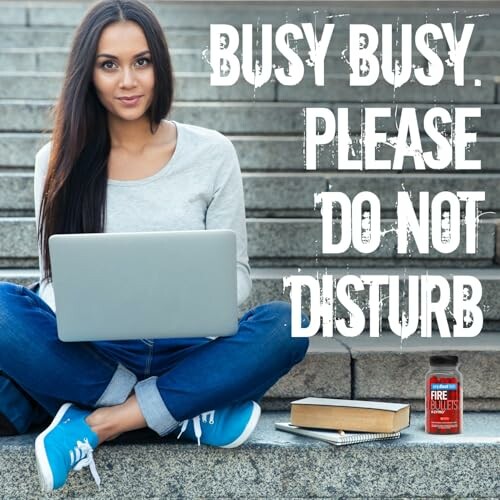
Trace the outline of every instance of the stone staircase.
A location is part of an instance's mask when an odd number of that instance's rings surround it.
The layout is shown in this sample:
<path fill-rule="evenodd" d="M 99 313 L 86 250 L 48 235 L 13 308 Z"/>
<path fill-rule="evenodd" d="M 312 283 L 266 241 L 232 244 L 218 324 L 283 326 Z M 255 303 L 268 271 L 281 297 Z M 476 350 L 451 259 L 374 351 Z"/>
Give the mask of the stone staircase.
<path fill-rule="evenodd" d="M 115 478 L 102 493 L 103 497 L 224 496 L 408 496 L 427 495 L 494 496 L 500 491 L 499 474 L 478 476 L 470 484 L 451 464 L 500 463 L 496 436 L 500 436 L 500 269 L 497 265 L 497 215 L 500 211 L 500 79 L 500 9 L 471 2 L 454 15 L 451 8 L 432 9 L 415 5 L 392 7 L 388 15 L 370 5 L 353 4 L 334 8 L 328 3 L 252 5 L 193 2 L 148 2 L 158 15 L 166 31 L 176 75 L 176 99 L 171 117 L 178 121 L 214 128 L 230 137 L 238 151 L 243 175 L 247 215 L 248 247 L 252 269 L 253 292 L 240 311 L 266 301 L 289 298 L 283 291 L 283 277 L 292 274 L 384 274 L 399 274 L 402 283 L 408 274 L 475 275 L 483 285 L 484 332 L 472 339 L 419 338 L 418 333 L 404 341 L 387 330 L 387 306 L 382 307 L 382 337 L 314 337 L 305 360 L 271 389 L 262 403 L 266 410 L 287 412 L 291 400 L 310 395 L 344 398 L 377 399 L 411 402 L 413 411 L 423 411 L 424 379 L 430 353 L 458 353 L 464 378 L 465 409 L 471 411 L 465 434 L 453 440 L 433 440 L 422 434 L 421 414 L 417 413 L 405 438 L 391 443 L 373 443 L 343 451 L 293 437 L 284 437 L 272 429 L 272 422 L 287 415 L 269 412 L 243 454 L 179 447 L 145 447 L 126 439 L 127 458 L 113 445 L 102 447 L 108 473 L 127 474 L 124 465 L 138 467 L 127 483 Z M 315 88 L 307 77 L 296 87 L 286 87 L 273 80 L 257 90 L 242 80 L 232 87 L 209 87 L 209 66 L 204 55 L 209 43 L 209 23 L 246 23 L 322 22 L 345 12 L 350 16 L 333 18 L 342 33 L 348 23 L 411 23 L 416 26 L 427 22 L 476 22 L 466 61 L 466 84 L 455 88 L 449 68 L 439 87 L 404 86 L 395 92 L 383 80 L 368 88 L 349 87 L 347 66 L 339 57 L 341 46 L 332 43 L 326 62 L 325 88 Z M 27 285 L 39 278 L 33 204 L 33 168 L 35 152 L 50 138 L 49 111 L 58 94 L 71 37 L 89 2 L 0 2 L 0 270 L 0 280 Z M 467 158 L 482 160 L 482 172 L 415 172 L 412 160 L 405 161 L 402 172 L 339 172 L 328 148 L 320 152 L 317 172 L 304 171 L 304 108 L 308 106 L 347 107 L 355 148 L 361 132 L 359 109 L 368 106 L 388 106 L 395 112 L 409 102 L 417 109 L 421 131 L 424 112 L 437 104 L 451 110 L 455 104 L 481 106 L 482 118 L 469 121 L 479 137 Z M 341 256 L 322 255 L 320 210 L 314 208 L 313 193 L 341 190 L 351 196 L 362 190 L 374 191 L 381 200 L 384 229 L 395 225 L 395 193 L 403 189 L 415 193 L 426 190 L 432 195 L 440 191 L 485 190 L 486 196 L 479 225 L 477 254 L 466 255 L 463 236 L 459 248 L 450 254 L 419 255 L 413 241 L 407 255 L 396 254 L 394 233 L 387 233 L 379 250 L 367 256 L 351 249 Z M 0 439 L 2 483 L 14 486 L 21 457 L 31 454 L 32 436 Z M 220 484 L 203 481 L 204 473 L 186 487 L 185 468 L 172 466 L 171 459 L 193 462 L 192 477 L 213 467 L 215 478 L 225 461 L 235 468 Z M 456 451 L 455 460 L 439 470 L 451 479 L 442 487 L 425 475 L 425 465 L 445 454 L 451 460 L 451 449 Z M 65 494 L 93 496 L 95 492 L 74 480 Z M 355 464 L 366 468 L 353 474 L 352 481 L 328 478 L 332 473 L 345 478 Z M 141 466 L 140 456 L 151 468 L 154 487 L 140 481 L 151 472 Z M 35 484 L 28 483 L 18 496 L 38 496 Z M 34 463 L 20 469 L 35 481 Z M 385 120 L 388 135 L 396 133 L 394 120 Z M 379 158 L 391 158 L 394 151 L 383 147 Z M 485 436 L 472 426 L 488 422 Z M 368 314 L 366 293 L 359 298 Z M 372 452 L 379 465 L 368 467 Z M 399 479 L 411 472 L 413 481 Z M 474 80 L 480 78 L 482 87 L 474 87 Z M 402 307 L 408 299 L 402 294 Z"/>

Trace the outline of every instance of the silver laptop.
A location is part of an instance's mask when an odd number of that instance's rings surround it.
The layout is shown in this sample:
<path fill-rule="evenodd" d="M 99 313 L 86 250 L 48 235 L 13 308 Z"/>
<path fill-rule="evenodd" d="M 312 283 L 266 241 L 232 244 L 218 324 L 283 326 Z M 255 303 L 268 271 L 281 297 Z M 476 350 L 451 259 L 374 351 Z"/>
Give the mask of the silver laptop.
<path fill-rule="evenodd" d="M 49 240 L 58 333 L 61 341 L 80 341 L 196 337 L 230 336 L 236 333 L 238 326 L 236 267 L 236 234 L 230 230 L 194 230 L 127 233 L 52 234 Z"/>

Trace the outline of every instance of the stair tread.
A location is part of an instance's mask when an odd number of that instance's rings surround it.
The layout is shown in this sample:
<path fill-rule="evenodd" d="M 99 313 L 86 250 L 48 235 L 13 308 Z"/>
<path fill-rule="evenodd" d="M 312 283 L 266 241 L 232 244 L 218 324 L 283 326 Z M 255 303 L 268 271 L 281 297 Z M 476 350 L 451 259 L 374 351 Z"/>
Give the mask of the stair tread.
<path fill-rule="evenodd" d="M 401 277 L 405 277 L 409 274 L 436 274 L 449 277 L 466 272 L 483 280 L 500 279 L 500 267 L 496 266 L 484 268 L 473 268 L 465 270 L 463 268 L 447 267 L 436 268 L 418 267 L 410 267 L 405 266 L 395 267 L 389 269 L 385 267 L 349 267 L 349 269 L 328 267 L 326 270 L 325 266 L 319 267 L 301 267 L 299 272 L 296 266 L 290 267 L 254 267 L 251 269 L 252 277 L 258 279 L 279 279 L 292 273 L 301 273 L 310 275 L 323 274 L 327 271 L 334 276 L 342 276 L 348 274 L 362 275 L 375 274 L 397 274 Z M 39 269 L 33 268 L 0 268 L 0 277 L 5 276 L 24 276 L 39 275 Z"/>
<path fill-rule="evenodd" d="M 90 498 L 187 497 L 262 497 L 266 498 L 301 497 L 383 497 L 392 496 L 407 497 L 424 496 L 495 497 L 498 492 L 498 446 L 500 442 L 500 412 L 464 413 L 464 433 L 458 435 L 442 436 L 425 434 L 423 427 L 424 415 L 413 411 L 410 427 L 403 430 L 399 439 L 361 443 L 351 446 L 338 447 L 319 441 L 275 430 L 274 422 L 289 420 L 289 412 L 264 412 L 254 433 L 244 445 L 234 450 L 226 450 L 177 441 L 175 434 L 164 439 L 141 431 L 125 435 L 100 447 L 95 454 L 96 467 L 102 479 L 99 491 L 88 472 L 71 473 L 63 489 L 58 491 L 58 498 L 73 496 Z M 5 495 L 12 497 L 41 497 L 33 456 L 36 433 L 21 436 L 0 438 L 0 477 Z M 429 475 L 429 463 L 433 473 Z"/>
<path fill-rule="evenodd" d="M 423 428 L 424 422 L 424 416 L 422 412 L 412 412 L 410 427 L 402 430 L 400 439 L 367 443 L 358 443 L 356 447 L 365 448 L 367 453 L 372 447 L 403 447 L 421 445 L 433 448 L 440 447 L 444 444 L 465 446 L 469 445 L 476 446 L 495 444 L 500 444 L 500 412 L 464 412 L 464 430 L 462 434 L 452 435 L 432 435 L 425 433 Z M 256 429 L 244 446 L 246 448 L 269 447 L 330 448 L 328 444 L 321 441 L 307 438 L 276 430 L 274 426 L 274 422 L 286 422 L 290 420 L 290 415 L 288 411 L 274 412 L 268 412 L 264 411 Z M 152 431 L 145 429 L 138 431 L 134 431 L 121 436 L 113 442 L 109 442 L 98 449 L 104 450 L 110 447 L 141 443 L 154 445 L 163 442 L 169 442 L 176 449 L 185 448 L 195 450 L 199 447 L 195 444 L 178 442 L 174 433 L 161 439 Z M 31 432 L 27 434 L 0 438 L 0 449 L 12 447 L 27 448 L 33 447 L 35 438 L 38 432 Z M 157 450 L 161 452 L 161 446 Z"/>

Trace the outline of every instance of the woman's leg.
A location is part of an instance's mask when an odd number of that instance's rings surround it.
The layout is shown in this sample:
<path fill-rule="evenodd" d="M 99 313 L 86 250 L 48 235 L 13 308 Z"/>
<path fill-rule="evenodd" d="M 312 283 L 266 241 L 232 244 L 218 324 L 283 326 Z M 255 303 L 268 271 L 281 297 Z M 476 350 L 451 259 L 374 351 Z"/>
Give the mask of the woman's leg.
<path fill-rule="evenodd" d="M 13 380 L 4 373 L 0 371 L 0 436 L 20 434 L 26 433 L 32 425 L 38 425 L 46 422 L 50 417 L 44 409 L 27 393 Z"/>
<path fill-rule="evenodd" d="M 136 376 L 129 370 L 101 353 L 89 343 L 83 342 L 68 343 L 60 341 L 57 335 L 56 315 L 48 305 L 36 294 L 22 286 L 6 282 L 0 282 L 0 369 L 16 382 L 51 415 L 55 415 L 64 402 L 71 401 L 85 407 L 94 407 L 116 405 L 126 400 L 137 380 Z"/>
<path fill-rule="evenodd" d="M 86 418 L 101 442 L 114 438 L 124 432 L 148 426 L 163 436 L 177 427 L 180 421 L 194 417 L 206 411 L 223 407 L 234 403 L 252 400 L 258 401 L 277 380 L 303 359 L 309 343 L 307 338 L 292 338 L 290 326 L 290 305 L 284 302 L 272 302 L 257 307 L 249 311 L 240 319 L 238 333 L 231 337 L 222 337 L 215 340 L 204 338 L 145 340 L 150 346 L 150 356 L 145 364 L 148 368 L 142 375 L 154 375 L 136 384 L 136 394 L 129 397 L 125 403 L 110 407 L 99 408 Z M 129 365 L 129 353 L 103 343 L 97 343 L 98 348 L 106 352 L 113 348 L 113 356 Z M 310 322 L 306 315 L 302 315 L 302 325 L 306 326 Z"/>
<path fill-rule="evenodd" d="M 164 356 L 159 352 L 153 358 L 152 373 L 157 372 L 160 376 L 153 376 L 137 383 L 134 389 L 138 404 L 149 427 L 161 435 L 166 435 L 178 426 L 179 422 L 196 416 L 204 412 L 223 407 L 234 403 L 260 399 L 265 392 L 305 356 L 309 343 L 308 338 L 291 338 L 291 309 L 289 303 L 277 301 L 255 307 L 240 319 L 238 332 L 234 336 L 217 338 L 211 341 L 199 341 L 189 348 L 178 351 L 172 355 L 167 350 Z M 302 315 L 302 325 L 306 326 L 310 322 L 306 315 Z M 160 350 L 163 343 L 156 341 Z"/>

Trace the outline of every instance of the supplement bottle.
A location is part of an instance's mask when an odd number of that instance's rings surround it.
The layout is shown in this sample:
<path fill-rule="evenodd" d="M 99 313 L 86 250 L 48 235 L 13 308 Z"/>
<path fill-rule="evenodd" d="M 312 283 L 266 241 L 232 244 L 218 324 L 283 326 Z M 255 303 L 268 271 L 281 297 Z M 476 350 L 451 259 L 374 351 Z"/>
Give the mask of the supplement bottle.
<path fill-rule="evenodd" d="M 458 357 L 449 355 L 430 356 L 430 368 L 426 375 L 425 412 L 425 432 L 433 434 L 456 434 L 462 432 L 463 412 L 463 398 L 462 375 L 458 369 Z"/>

